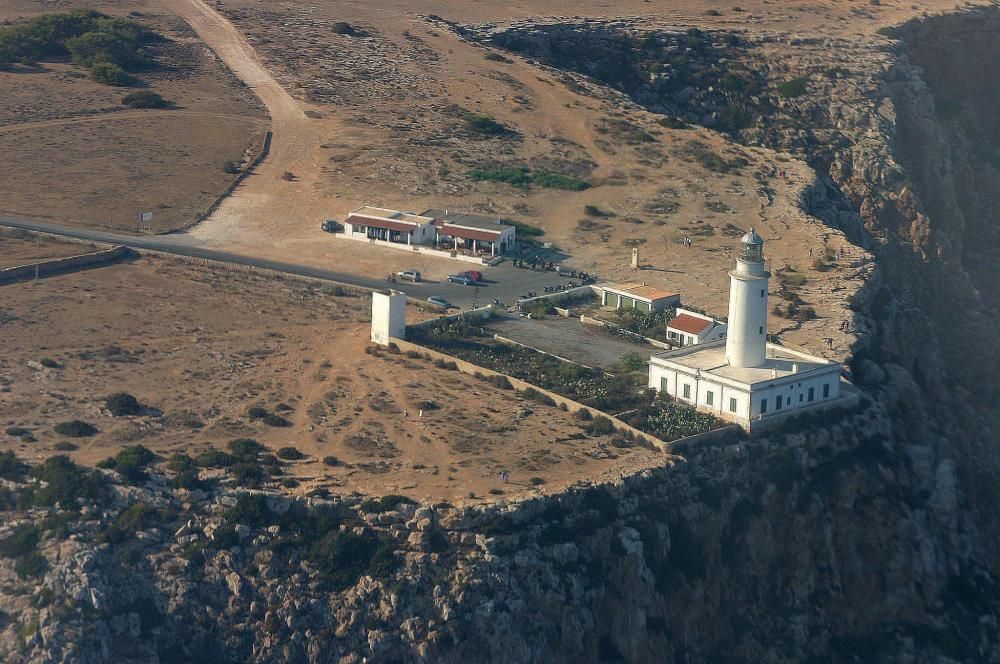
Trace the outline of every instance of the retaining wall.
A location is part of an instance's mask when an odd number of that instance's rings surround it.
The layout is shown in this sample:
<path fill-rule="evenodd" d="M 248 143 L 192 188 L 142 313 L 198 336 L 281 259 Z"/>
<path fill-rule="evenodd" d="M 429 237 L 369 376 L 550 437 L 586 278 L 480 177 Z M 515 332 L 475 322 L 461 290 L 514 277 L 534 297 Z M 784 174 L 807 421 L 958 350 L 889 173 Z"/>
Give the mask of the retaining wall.
<path fill-rule="evenodd" d="M 421 328 L 430 326 L 443 321 L 453 320 L 463 317 L 482 318 L 487 319 L 493 316 L 492 304 L 479 308 L 426 320 L 407 325 L 407 328 Z M 421 300 L 412 300 L 414 303 L 426 306 L 428 302 Z"/>
<path fill-rule="evenodd" d="M 133 252 L 126 246 L 118 246 L 108 249 L 74 256 L 52 259 L 30 264 L 15 266 L 0 270 L 0 283 L 8 283 L 16 281 L 34 279 L 37 270 L 38 277 L 43 277 L 66 273 L 91 267 L 95 267 L 118 261 L 130 256 Z"/>
<path fill-rule="evenodd" d="M 607 413 L 580 403 L 512 376 L 507 375 L 405 340 L 393 339 L 392 343 L 396 344 L 402 352 L 413 351 L 428 356 L 432 359 L 455 363 L 459 371 L 471 375 L 479 374 L 485 376 L 505 376 L 515 389 L 521 391 L 530 388 L 551 398 L 558 405 L 564 403 L 569 411 L 587 410 L 593 417 L 601 416 L 610 420 L 617 429 L 631 432 L 635 437 L 646 441 L 664 453 L 670 453 L 676 449 L 688 449 L 698 445 L 721 440 L 740 431 L 739 426 L 733 425 L 672 441 L 664 441 L 648 433 L 642 431 Z"/>

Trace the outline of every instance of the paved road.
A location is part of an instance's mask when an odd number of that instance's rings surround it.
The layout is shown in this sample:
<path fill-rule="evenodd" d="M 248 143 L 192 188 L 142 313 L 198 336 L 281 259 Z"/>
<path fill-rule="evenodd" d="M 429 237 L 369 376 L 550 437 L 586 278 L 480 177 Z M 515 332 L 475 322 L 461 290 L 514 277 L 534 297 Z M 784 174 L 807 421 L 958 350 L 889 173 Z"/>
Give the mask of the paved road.
<path fill-rule="evenodd" d="M 123 245 L 138 249 L 154 250 L 184 256 L 215 260 L 273 270 L 290 274 L 327 280 L 368 289 L 381 289 L 388 286 L 387 281 L 334 270 L 275 261 L 260 257 L 243 255 L 199 247 L 192 236 L 182 233 L 167 235 L 135 236 L 0 215 L 0 225 L 31 231 L 38 231 L 90 241 Z M 408 296 L 422 300 L 434 295 L 443 297 L 461 308 L 489 304 L 495 297 L 508 306 L 532 289 L 542 294 L 545 286 L 568 281 L 550 272 L 538 272 L 515 268 L 507 263 L 491 268 L 476 268 L 484 273 L 484 282 L 476 288 L 448 282 L 396 283 L 391 287 L 405 292 Z M 317 241 L 339 242 L 343 241 L 321 232 L 317 228 Z M 471 269 L 468 264 L 456 262 L 455 272 Z"/>

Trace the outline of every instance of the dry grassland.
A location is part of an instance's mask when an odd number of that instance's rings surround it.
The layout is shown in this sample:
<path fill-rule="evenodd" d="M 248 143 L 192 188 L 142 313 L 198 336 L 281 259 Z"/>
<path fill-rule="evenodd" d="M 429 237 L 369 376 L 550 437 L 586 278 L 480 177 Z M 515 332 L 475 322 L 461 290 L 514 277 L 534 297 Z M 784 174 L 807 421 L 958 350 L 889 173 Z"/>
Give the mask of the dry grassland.
<path fill-rule="evenodd" d="M 0 446 L 32 459 L 45 458 L 71 443 L 78 448 L 69 452 L 78 461 L 93 464 L 130 444 L 142 444 L 164 457 L 176 452 L 197 453 L 242 437 L 256 438 L 274 451 L 291 445 L 308 456 L 286 466 L 285 474 L 302 482 L 298 492 L 326 486 L 333 492 L 400 493 L 423 499 L 487 499 L 495 489 L 509 496 L 558 489 L 581 479 L 616 476 L 623 470 L 664 463 L 664 455 L 641 448 L 616 448 L 610 438 L 585 435 L 573 415 L 491 386 L 469 376 L 402 355 L 372 356 L 367 353 L 369 298 L 334 296 L 331 289 L 143 257 L 128 263 L 26 283 L 0 286 L 0 328 L 5 346 L 0 362 L 0 426 L 26 428 L 37 441 L 25 442 L 0 430 Z M 134 394 L 148 409 L 147 415 L 114 418 L 103 406 L 103 397 L 120 390 Z M 54 425 L 77 418 L 99 429 L 92 437 L 69 438 L 55 434 Z M 274 428 L 248 415 L 253 406 L 283 415 L 292 425 Z M 500 470 L 510 471 L 510 485 L 499 482 Z M 334 467 L 322 461 L 331 455 L 341 462 Z M 534 489 L 532 477 L 545 481 Z"/>

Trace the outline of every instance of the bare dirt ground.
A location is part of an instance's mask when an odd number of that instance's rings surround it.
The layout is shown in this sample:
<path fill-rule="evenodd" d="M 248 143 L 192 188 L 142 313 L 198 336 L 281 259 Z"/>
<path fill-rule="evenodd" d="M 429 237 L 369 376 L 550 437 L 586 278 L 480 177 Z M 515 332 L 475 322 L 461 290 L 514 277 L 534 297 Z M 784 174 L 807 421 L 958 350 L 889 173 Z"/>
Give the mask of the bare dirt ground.
<path fill-rule="evenodd" d="M 0 269 L 33 263 L 38 260 L 46 260 L 74 256 L 95 251 L 106 248 L 88 243 L 64 241 L 50 237 L 46 237 L 14 229 L 6 229 L 0 228 Z"/>
<path fill-rule="evenodd" d="M 140 211 L 154 211 L 152 231 L 176 228 L 192 222 L 235 177 L 222 171 L 227 159 L 240 163 L 259 148 L 269 119 L 261 103 L 194 35 L 182 20 L 139 2 L 45 2 L 14 0 L 0 5 L 0 20 L 23 19 L 44 11 L 63 11 L 86 6 L 111 14 L 140 13 L 136 17 L 172 40 L 153 47 L 161 67 L 140 75 L 151 89 L 176 105 L 172 110 L 131 110 L 121 104 L 122 96 L 133 90 L 98 84 L 88 78 L 85 71 L 67 62 L 46 62 L 38 67 L 16 67 L 0 74 L 0 150 L 4 155 L 4 176 L 0 188 L 0 211 L 99 228 L 135 231 Z"/>
<path fill-rule="evenodd" d="M 852 338 L 839 328 L 848 317 L 847 299 L 861 283 L 870 255 L 799 209 L 799 196 L 815 179 L 814 171 L 793 156 L 732 145 L 724 136 L 708 130 L 671 130 L 656 125 L 656 117 L 615 97 L 566 85 L 556 74 L 515 56 L 500 61 L 423 17 L 434 12 L 457 21 L 503 21 L 535 15 L 527 6 L 406 3 L 390 6 L 287 4 L 265 5 L 237 0 L 214 5 L 246 36 L 241 38 L 202 0 L 164 0 L 170 9 L 188 18 L 199 35 L 233 67 L 255 81 L 276 122 L 276 140 L 296 149 L 282 149 L 211 218 L 191 231 L 192 241 L 247 253 L 283 257 L 316 265 L 336 265 L 372 276 L 412 266 L 437 279 L 455 268 L 450 262 L 424 258 L 415 261 L 408 253 L 341 243 L 318 232 L 318 221 L 330 217 L 340 218 L 357 205 L 371 203 L 413 210 L 432 205 L 503 215 L 543 227 L 547 238 L 574 256 L 570 263 L 610 279 L 643 281 L 682 292 L 687 302 L 724 314 L 731 253 L 740 233 L 753 223 L 765 238 L 773 269 L 792 268 L 807 278 L 798 293 L 819 317 L 802 325 L 776 315 L 769 327 L 793 342 L 843 358 Z M 926 7 L 817 8 L 804 3 L 754 4 L 727 16 L 706 18 L 706 3 L 672 3 L 670 10 L 628 2 L 614 13 L 646 16 L 651 25 L 733 27 L 869 33 Z M 514 160 L 576 174 L 596 185 L 582 193 L 470 182 L 466 170 Z M 513 138 L 484 138 L 470 135 L 461 122 L 462 111 L 488 112 L 517 133 Z M 749 165 L 725 176 L 705 169 L 691 156 L 694 143 L 725 158 L 744 158 Z M 615 121 L 648 132 L 656 141 L 636 143 L 607 130 Z M 811 270 L 813 259 L 829 250 L 838 257 L 827 271 Z M 646 269 L 637 275 L 627 265 L 632 246 L 639 246 Z M 573 4 L 574 15 L 606 16 L 607 7 Z M 590 204 L 608 213 L 607 218 L 589 221 L 583 211 Z M 336 21 L 349 21 L 357 34 L 334 34 Z M 537 14 L 559 16 L 560 6 L 548 4 Z M 685 236 L 694 239 L 690 250 L 680 244 Z"/>
<path fill-rule="evenodd" d="M 334 492 L 398 493 L 429 500 L 487 499 L 492 489 L 511 495 L 559 489 L 583 477 L 598 478 L 665 462 L 665 456 L 642 448 L 618 449 L 607 438 L 586 436 L 571 414 L 492 387 L 474 378 L 399 354 L 376 357 L 367 354 L 369 298 L 335 296 L 326 288 L 142 257 L 132 262 L 26 283 L 0 286 L 0 326 L 5 348 L 0 360 L 0 446 L 26 458 L 43 458 L 59 451 L 58 443 L 72 442 L 74 459 L 91 464 L 114 454 L 126 444 L 142 444 L 164 456 L 180 451 L 193 455 L 212 446 L 224 449 L 230 439 L 252 436 L 273 450 L 292 445 L 308 456 L 287 466 L 285 474 L 300 479 L 302 492 L 324 485 Z M 141 417 L 113 417 L 103 407 L 103 397 L 118 390 L 134 394 L 150 411 Z M 93 437 L 67 438 L 52 431 L 57 422 L 83 419 L 100 430 Z M 254 405 L 283 415 L 292 425 L 284 428 L 269 426 L 247 415 Z M 37 442 L 26 442 L 2 432 L 11 426 L 29 429 Z M 510 472 L 510 485 L 498 481 L 501 469 Z M 330 455 L 342 461 L 336 467 L 322 463 Z M 541 478 L 545 483 L 534 489 L 530 478 Z"/>

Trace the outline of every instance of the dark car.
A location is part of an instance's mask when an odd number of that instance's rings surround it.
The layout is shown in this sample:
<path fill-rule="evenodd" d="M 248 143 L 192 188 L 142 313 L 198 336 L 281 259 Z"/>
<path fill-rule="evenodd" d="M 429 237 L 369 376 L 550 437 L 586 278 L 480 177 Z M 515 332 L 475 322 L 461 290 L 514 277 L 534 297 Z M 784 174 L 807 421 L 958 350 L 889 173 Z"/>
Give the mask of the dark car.
<path fill-rule="evenodd" d="M 322 222 L 321 229 L 325 232 L 333 233 L 342 230 L 341 224 L 335 220 L 329 219 Z"/>
<path fill-rule="evenodd" d="M 476 282 L 481 282 L 483 279 L 483 274 L 478 271 L 470 270 L 460 273 L 460 274 L 467 277 L 472 280 Z"/>

